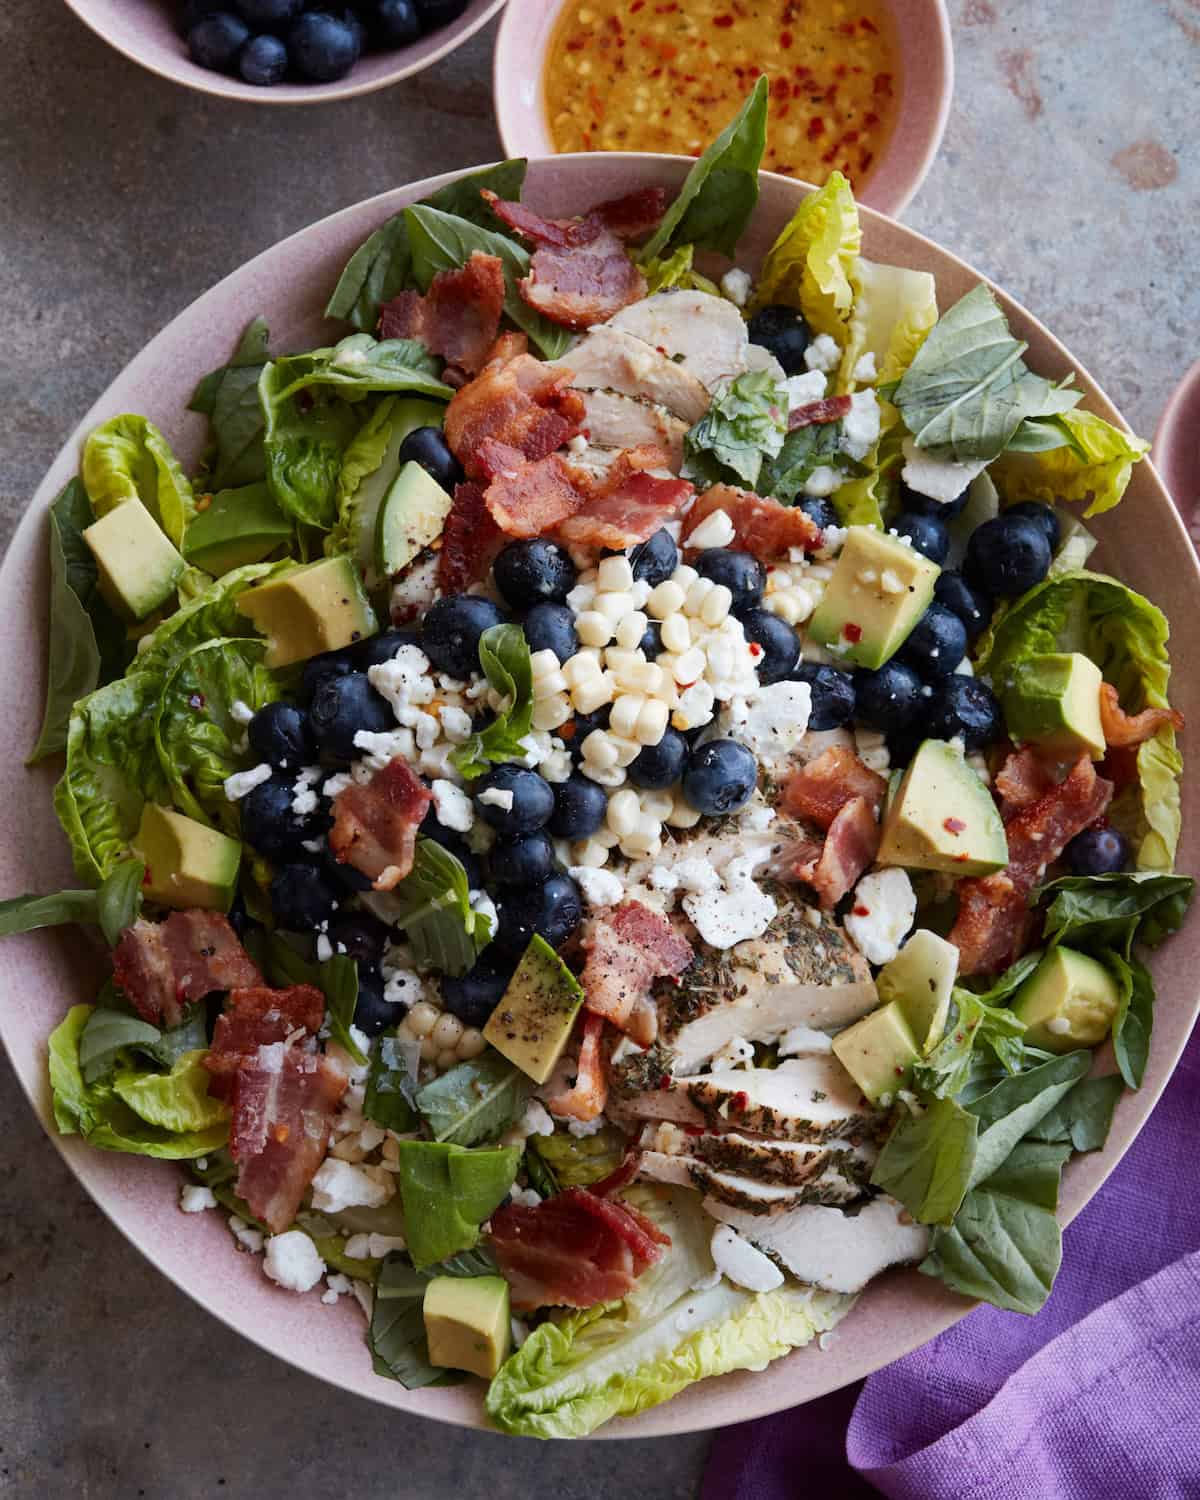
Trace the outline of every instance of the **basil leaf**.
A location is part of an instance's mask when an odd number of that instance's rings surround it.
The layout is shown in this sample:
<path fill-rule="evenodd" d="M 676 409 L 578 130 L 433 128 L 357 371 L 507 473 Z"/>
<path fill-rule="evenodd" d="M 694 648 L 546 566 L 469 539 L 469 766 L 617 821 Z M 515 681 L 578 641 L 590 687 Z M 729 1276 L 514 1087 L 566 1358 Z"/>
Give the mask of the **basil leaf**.
<path fill-rule="evenodd" d="M 639 256 L 645 264 L 687 243 L 734 257 L 739 239 L 750 221 L 758 199 L 758 172 L 766 144 L 769 85 L 766 76 L 761 76 L 735 118 L 716 138 L 691 169 L 676 200 Z"/>
<path fill-rule="evenodd" d="M 452 853 L 430 839 L 418 838 L 412 870 L 391 894 L 398 905 L 397 925 L 404 928 L 417 965 L 455 976 L 468 972 L 493 933 L 490 917 L 471 908 L 468 879 L 463 865 Z"/>
<path fill-rule="evenodd" d="M 440 364 L 419 341 L 412 339 L 391 339 L 378 341 L 368 334 L 358 333 L 348 337 L 334 346 L 278 361 L 286 384 L 276 391 L 274 398 L 277 402 L 285 401 L 314 386 L 338 390 L 348 399 L 371 393 L 414 393 L 448 400 L 454 392 L 435 377 Z"/>
<path fill-rule="evenodd" d="M 1061 1056 L 1004 1081 L 966 1107 L 981 1123 L 969 1185 L 972 1189 L 992 1176 L 1006 1161 L 1015 1147 L 1086 1075 L 1091 1065 L 1091 1052 L 1081 1050 Z"/>
<path fill-rule="evenodd" d="M 350 1033 L 358 997 L 358 979 L 357 962 L 344 955 L 335 954 L 318 967 L 318 984 L 326 997 L 326 1012 L 325 1021 L 330 1037 L 342 1047 L 360 1067 L 369 1061 Z"/>
<path fill-rule="evenodd" d="M 268 934 L 266 958 L 267 972 L 272 984 L 281 987 L 298 984 L 306 984 L 321 988 L 321 976 L 318 966 L 307 958 L 277 930 Z"/>
<path fill-rule="evenodd" d="M 216 455 L 209 481 L 213 490 L 237 488 L 263 480 L 266 472 L 263 445 L 264 420 L 258 397 L 258 382 L 263 368 L 269 360 L 269 331 L 261 315 L 248 324 L 229 364 L 208 374 L 199 383 L 188 407 L 209 416 Z"/>
<path fill-rule="evenodd" d="M 1181 926 L 1196 885 L 1190 876 L 1141 872 L 1103 876 L 1065 877 L 1042 887 L 1036 894 L 1038 898 L 1050 897 L 1045 916 L 1044 935 L 1051 943 L 1065 942 L 1074 947 L 1103 946 L 1129 951 L 1134 940 L 1152 948 Z"/>
<path fill-rule="evenodd" d="M 126 1048 L 135 1047 L 151 1051 L 161 1040 L 162 1034 L 158 1028 L 128 1013 L 97 1006 L 87 1018 L 79 1037 L 78 1059 L 84 1082 L 90 1084 L 112 1072 L 119 1053 Z"/>
<path fill-rule="evenodd" d="M 1009 1074 L 1018 1071 L 1025 1055 L 1023 1037 L 1026 1027 L 1007 1007 L 993 1002 L 1005 1000 L 1036 967 L 1042 954 L 1034 952 L 1010 967 L 993 988 L 980 996 L 958 985 L 952 992 L 952 1009 L 943 1039 L 925 1061 L 914 1069 L 915 1088 L 943 1099 L 958 1095 L 967 1082 L 978 1048 L 987 1047 Z"/>
<path fill-rule="evenodd" d="M 898 1199 L 921 1224 L 950 1224 L 962 1203 L 971 1178 L 977 1150 L 979 1120 L 951 1099 L 936 1099 L 919 1116 L 907 1116 L 898 1123 L 882 1149 L 870 1181 Z"/>
<path fill-rule="evenodd" d="M 764 461 L 774 459 L 780 452 L 787 436 L 788 394 L 766 371 L 752 371 L 737 377 L 715 395 L 707 412 L 684 437 L 683 477 L 700 480 L 707 485 L 728 482 L 753 489 L 757 486 Z"/>
<path fill-rule="evenodd" d="M 144 863 L 137 860 L 127 860 L 117 866 L 111 875 L 102 883 L 97 892 L 97 920 L 110 947 L 115 947 L 122 933 L 136 921 L 142 906 L 142 889 L 146 872 Z"/>
<path fill-rule="evenodd" d="M 845 471 L 855 471 L 862 468 L 839 450 L 844 424 L 840 421 L 814 424 L 788 432 L 778 453 L 764 461 L 757 485 L 759 492 L 790 504 L 796 500 L 815 470 L 820 467 L 837 467 Z"/>
<path fill-rule="evenodd" d="M 412 1131 L 417 1123 L 417 1102 L 420 1043 L 414 1040 L 404 1040 L 395 1036 L 382 1036 L 373 1050 L 363 1106 L 363 1116 L 386 1128 L 401 1133 Z"/>
<path fill-rule="evenodd" d="M 1121 999 L 1113 1022 L 1112 1037 L 1115 1059 L 1122 1077 L 1130 1090 L 1140 1088 L 1148 1060 L 1155 994 L 1152 978 L 1144 966 L 1135 958 L 1127 959 L 1112 949 L 1099 956 L 1116 979 L 1121 991 Z"/>
<path fill-rule="evenodd" d="M 306 394 L 303 404 L 281 395 L 297 372 L 292 360 L 279 360 L 263 365 L 258 384 L 258 395 L 264 419 L 264 446 L 266 478 L 277 505 L 285 515 L 305 524 L 329 531 L 336 520 L 336 488 L 344 451 L 357 429 L 358 421 L 354 407 L 323 392 Z"/>
<path fill-rule="evenodd" d="M 492 688 L 510 703 L 485 729 L 475 733 L 451 754 L 452 763 L 465 780 L 471 780 L 485 773 L 491 764 L 523 758 L 525 751 L 521 741 L 531 732 L 533 707 L 531 654 L 522 629 L 514 624 L 489 627 L 481 636 L 478 650 L 481 666 Z"/>
<path fill-rule="evenodd" d="M 1074 1086 L 1042 1120 L 1027 1132 L 1027 1139 L 1052 1143 L 1069 1143 L 1076 1152 L 1100 1150 L 1106 1142 L 1116 1104 L 1124 1089 L 1123 1079 L 1117 1074 L 1096 1078 L 1086 1078 Z"/>
<path fill-rule="evenodd" d="M 436 1141 L 468 1146 L 482 1140 L 498 1136 L 518 1119 L 533 1088 L 533 1081 L 498 1053 L 489 1050 L 476 1059 L 460 1064 L 420 1090 L 417 1096 L 417 1105 Z"/>
<path fill-rule="evenodd" d="M 376 1279 L 371 1319 L 367 1340 L 376 1374 L 397 1380 L 409 1390 L 438 1385 L 455 1384 L 466 1378 L 464 1374 L 432 1366 L 429 1362 L 423 1312 L 423 1301 L 428 1278 L 415 1270 L 405 1259 L 393 1254 L 385 1258 Z"/>

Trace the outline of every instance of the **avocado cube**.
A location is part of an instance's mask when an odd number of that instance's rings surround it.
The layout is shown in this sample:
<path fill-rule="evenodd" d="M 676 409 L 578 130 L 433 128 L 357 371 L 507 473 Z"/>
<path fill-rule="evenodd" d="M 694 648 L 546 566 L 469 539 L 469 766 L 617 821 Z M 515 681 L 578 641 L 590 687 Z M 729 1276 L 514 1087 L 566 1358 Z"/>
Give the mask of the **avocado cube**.
<path fill-rule="evenodd" d="M 927 1055 L 941 1040 L 946 1026 L 951 996 L 958 969 L 959 949 L 928 929 L 922 928 L 914 932 L 897 955 L 882 967 L 876 979 L 877 992 L 884 1002 L 896 1001 L 905 1015 L 922 1054 Z"/>
<path fill-rule="evenodd" d="M 236 889 L 242 849 L 240 842 L 170 809 L 148 802 L 143 809 L 140 824 L 131 844 L 135 854 L 147 867 L 142 893 L 149 899 L 176 909 L 200 908 L 228 912 Z"/>
<path fill-rule="evenodd" d="M 891 1001 L 837 1034 L 832 1041 L 833 1052 L 858 1085 L 865 1097 L 873 1103 L 907 1085 L 910 1080 L 912 1067 L 920 1056 L 914 1035 L 898 1001 Z"/>
<path fill-rule="evenodd" d="M 568 1041 L 584 997 L 579 982 L 541 935 L 534 935 L 499 1002 L 482 1032 L 489 1044 L 539 1084 L 547 1082 Z"/>
<path fill-rule="evenodd" d="M 808 625 L 809 637 L 851 663 L 873 669 L 883 666 L 902 645 L 930 603 L 940 567 L 899 538 L 867 525 L 851 526 L 824 593 Z"/>
<path fill-rule="evenodd" d="M 1081 652 L 1039 655 L 1020 663 L 1010 675 L 1003 694 L 1003 707 L 1010 737 L 1017 743 L 1032 742 L 1049 754 L 1074 761 L 1083 752 L 1098 760 L 1106 754 L 1106 743 L 1100 716 L 1100 692 L 1103 680 L 1099 666 Z"/>
<path fill-rule="evenodd" d="M 511 1343 L 510 1297 L 508 1283 L 500 1276 L 462 1278 L 443 1276 L 433 1278 L 427 1285 L 423 1302 L 423 1313 L 431 1365 L 464 1370 L 488 1380 L 495 1376 L 508 1355 Z"/>
<path fill-rule="evenodd" d="M 136 621 L 146 618 L 170 598 L 185 567 L 184 560 L 139 499 L 131 498 L 119 504 L 81 533 L 97 564 L 99 588 L 107 601 L 122 617 Z"/>
<path fill-rule="evenodd" d="M 184 552 L 189 562 L 216 576 L 262 560 L 291 539 L 295 527 L 279 510 L 267 484 L 257 483 L 237 489 L 218 491 L 189 525 L 184 540 Z"/>
<path fill-rule="evenodd" d="M 1011 1009 L 1026 1025 L 1025 1042 L 1056 1054 L 1099 1044 L 1108 1034 L 1121 999 L 1117 982 L 1103 964 L 1083 953 L 1060 945 L 1048 952 L 1031 975 L 1018 990 Z"/>
<path fill-rule="evenodd" d="M 377 522 L 375 556 L 376 567 L 383 577 L 390 577 L 405 568 L 417 554 L 440 536 L 453 502 L 452 498 L 416 461 L 409 461 L 403 466 L 380 506 Z"/>
<path fill-rule="evenodd" d="M 351 558 L 343 554 L 302 566 L 248 590 L 238 601 L 238 607 L 269 640 L 265 663 L 270 668 L 285 667 L 328 651 L 338 650 L 376 632 L 378 626 Z"/>
<path fill-rule="evenodd" d="M 932 870 L 966 876 L 985 875 L 1004 868 L 1009 863 L 1005 830 L 991 793 L 957 747 L 945 741 L 927 740 L 920 745 L 884 815 L 878 864 Z"/>

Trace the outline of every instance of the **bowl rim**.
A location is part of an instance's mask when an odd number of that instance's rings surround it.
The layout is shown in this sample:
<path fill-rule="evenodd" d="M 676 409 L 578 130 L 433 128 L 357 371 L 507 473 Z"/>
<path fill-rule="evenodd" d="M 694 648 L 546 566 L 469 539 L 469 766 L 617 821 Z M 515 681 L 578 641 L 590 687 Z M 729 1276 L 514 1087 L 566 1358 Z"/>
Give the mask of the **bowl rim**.
<path fill-rule="evenodd" d="M 537 105 L 532 114 L 521 107 L 510 79 L 532 71 L 528 55 L 516 56 L 514 37 L 521 0 L 515 0 L 501 19 L 492 58 L 493 106 L 500 139 L 508 156 L 528 155 L 530 161 L 548 156 L 549 136 L 542 121 L 542 69 L 545 53 L 544 46 L 536 53 Z M 861 193 L 856 187 L 855 196 L 860 205 L 897 220 L 922 186 L 944 140 L 954 94 L 955 64 L 952 29 L 946 0 L 924 0 L 934 24 L 938 47 L 933 61 L 941 60 L 942 82 L 935 110 L 922 146 L 906 178 L 877 202 L 872 201 L 872 186 L 880 172 L 872 173 Z M 652 156 L 668 154 L 647 152 L 593 152 L 585 153 L 554 153 L 558 156 L 593 155 L 626 156 Z M 548 0 L 560 9 L 568 0 Z M 880 166 L 887 162 L 891 145 L 880 160 Z M 799 178 L 784 178 L 789 181 L 804 181 Z M 894 0 L 884 0 L 890 7 Z"/>
<path fill-rule="evenodd" d="M 486 0 L 480 13 L 456 30 L 463 18 L 444 28 L 445 39 L 418 63 L 402 64 L 375 77 L 355 82 L 354 69 L 343 79 L 327 83 L 288 83 L 266 87 L 249 84 L 234 76 L 200 68 L 183 53 L 175 67 L 155 61 L 114 37 L 92 12 L 89 0 L 64 0 L 71 12 L 95 35 L 128 60 L 160 78 L 214 98 L 285 107 L 327 103 L 367 95 L 419 74 L 451 53 L 481 29 L 502 9 L 507 0 Z M 407 49 L 397 49 L 399 56 Z"/>
<path fill-rule="evenodd" d="M 205 303 L 221 303 L 235 282 L 250 282 L 298 241 L 351 217 L 370 215 L 378 223 L 402 206 L 480 167 L 467 167 L 395 188 L 343 208 L 267 247 L 181 309 L 110 381 L 63 443 L 21 517 L 0 567 L 0 590 L 12 595 L 12 578 L 40 542 L 33 534 L 61 481 L 60 473 L 75 470 L 81 437 L 108 411 L 111 390 L 145 365 L 149 370 L 178 337 L 176 326 L 199 313 Z M 135 1238 L 138 1225 L 122 1220 L 119 1194 L 91 1177 L 99 1153 L 78 1139 L 61 1137 L 52 1126 L 43 1056 L 37 1070 L 19 1065 L 4 1014 L 0 1014 L 0 1034 L 22 1089 L 53 1144 L 85 1191 L 122 1235 L 151 1265 L 200 1306 L 257 1346 L 337 1388 L 413 1414 L 481 1431 L 494 1431 L 486 1421 L 457 1410 L 421 1409 L 422 1392 L 402 1392 L 413 1400 L 390 1399 L 352 1383 L 337 1370 L 314 1369 L 304 1362 L 304 1349 L 278 1348 L 256 1324 L 240 1323 L 183 1281 L 183 1271 L 174 1271 Z M 1156 1038 L 1156 1070 L 1135 1096 L 1123 1095 L 1106 1150 L 1077 1160 L 1065 1172 L 1058 1219 L 1067 1225 L 1103 1185 L 1128 1150 L 1172 1076 L 1200 1007 L 1199 989 L 1191 997 L 1188 1024 L 1168 1050 L 1161 1029 Z M 889 1344 L 884 1358 L 871 1355 L 838 1373 L 835 1382 L 799 1399 L 800 1404 L 853 1382 L 923 1345 L 967 1315 L 977 1304 L 959 1298 L 912 1272 L 903 1272 L 906 1298 L 924 1299 L 922 1314 Z M 996 290 L 1002 303 L 1045 339 L 1047 359 L 1064 362 L 1090 384 L 1107 417 L 1124 420 L 1088 372 L 1035 316 L 966 262 L 908 226 L 894 225 L 914 253 L 925 255 Z M 710 1430 L 714 1423 L 684 1401 L 667 1403 L 637 1418 L 610 1423 L 592 1436 L 602 1440 L 620 1440 Z M 1200 567 L 1174 506 L 1164 509 L 1164 528 L 1175 528 L 1186 574 L 1200 587 Z M 799 1401 L 784 1389 L 772 1396 L 765 1388 L 762 1404 L 739 1412 L 729 1420 L 749 1420 L 794 1407 Z M 538 164 L 552 171 L 564 163 L 597 164 L 603 153 L 575 153 L 541 159 Z M 651 153 L 618 153 L 631 163 L 665 163 L 681 171 L 689 159 Z M 787 195 L 798 194 L 804 185 L 776 174 L 761 173 Z M 0 970 L 21 967 L 19 948 L 0 955 Z M 1149 484 L 1163 489 L 1153 465 L 1146 464 Z M 894 224 L 888 216 L 866 208 L 868 218 Z M 54 937 L 54 930 L 25 939 L 36 943 Z M 125 1162 L 130 1169 L 152 1169 L 155 1163 Z"/>
<path fill-rule="evenodd" d="M 1154 463 L 1169 492 L 1179 506 L 1184 499 L 1173 494 L 1170 483 L 1176 466 L 1177 451 L 1186 437 L 1184 424 L 1193 403 L 1200 413 L 1200 359 L 1197 359 L 1186 371 L 1172 391 L 1157 422 L 1152 442 L 1152 452 Z M 1200 454 L 1197 455 L 1197 471 L 1200 478 Z"/>

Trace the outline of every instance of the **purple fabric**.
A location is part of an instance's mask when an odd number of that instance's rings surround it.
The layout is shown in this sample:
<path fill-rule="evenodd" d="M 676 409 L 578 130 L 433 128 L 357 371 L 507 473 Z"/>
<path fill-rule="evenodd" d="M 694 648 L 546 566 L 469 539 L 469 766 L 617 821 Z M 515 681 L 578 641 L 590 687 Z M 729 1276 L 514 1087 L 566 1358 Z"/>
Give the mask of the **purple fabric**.
<path fill-rule="evenodd" d="M 705 1481 L 702 1500 L 783 1500 L 824 1484 L 828 1494 L 853 1500 L 880 1492 L 896 1500 L 1192 1500 L 1200 1496 L 1200 1036 L 1196 1034 L 1145 1128 L 1103 1189 L 1066 1232 L 1063 1265 L 1047 1305 L 1035 1319 L 982 1307 L 929 1345 L 853 1387 L 792 1411 L 728 1430 L 717 1437 Z"/>

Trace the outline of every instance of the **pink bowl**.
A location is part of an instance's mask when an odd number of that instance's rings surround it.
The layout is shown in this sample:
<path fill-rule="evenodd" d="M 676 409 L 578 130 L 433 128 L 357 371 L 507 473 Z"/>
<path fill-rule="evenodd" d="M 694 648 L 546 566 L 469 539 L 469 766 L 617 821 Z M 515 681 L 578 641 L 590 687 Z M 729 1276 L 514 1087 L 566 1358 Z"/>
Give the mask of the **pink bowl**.
<path fill-rule="evenodd" d="M 1160 418 L 1154 437 L 1153 457 L 1165 485 L 1176 505 L 1194 541 L 1200 546 L 1200 360 L 1191 367 L 1173 393 Z"/>
<path fill-rule="evenodd" d="M 896 216 L 903 212 L 925 177 L 941 143 L 953 91 L 954 67 L 950 26 L 944 0 L 887 0 L 900 44 L 901 91 L 897 124 L 888 146 L 862 185 L 854 184 L 859 201 L 880 212 Z M 551 156 L 555 149 L 548 130 L 542 80 L 544 60 L 565 0 L 519 0 L 508 7 L 497 36 L 493 75 L 495 107 L 500 135 L 509 156 Z"/>
<path fill-rule="evenodd" d="M 336 336 L 321 309 L 347 257 L 386 217 L 452 179 L 452 174 L 392 191 L 326 218 L 260 255 L 197 300 L 153 340 L 98 400 L 46 475 L 16 533 L 0 575 L 0 644 L 11 667 L 0 676 L 0 713 L 10 750 L 0 761 L 0 894 L 73 885 L 67 850 L 50 805 L 53 768 L 24 769 L 19 756 L 33 741 L 40 716 L 46 609 L 46 506 L 77 468 L 81 441 L 93 425 L 123 411 L 141 411 L 161 426 L 186 464 L 197 460 L 205 439 L 203 420 L 185 409 L 198 377 L 226 360 L 240 330 L 256 314 L 266 315 L 275 347 L 304 347 Z M 46 1078 L 46 1037 L 72 1002 L 92 996 L 99 966 L 75 936 L 53 932 L 9 939 L 0 945 L 0 1032 L 24 1089 L 65 1160 L 101 1208 L 155 1267 L 227 1324 L 299 1368 L 383 1404 L 466 1426 L 485 1425 L 478 1386 L 409 1392 L 372 1374 L 358 1309 L 344 1300 L 335 1308 L 281 1291 L 264 1279 L 257 1261 L 236 1253 L 217 1214 L 182 1215 L 177 1207 L 180 1174 L 169 1165 L 96 1151 L 53 1133 Z M 605 1428 L 601 1437 L 640 1437 L 719 1427 L 801 1403 L 861 1377 L 925 1342 L 966 1314 L 970 1305 L 915 1270 L 885 1277 L 865 1294 L 827 1351 L 804 1349 L 758 1373 L 734 1375 L 695 1386 L 667 1405 Z M 1200 618 L 1194 608 L 1200 571 L 1176 512 L 1153 469 L 1137 467 L 1124 504 L 1095 523 L 1107 555 L 1121 560 L 1122 576 L 1157 600 L 1176 624 L 1176 661 L 1200 660 Z M 1142 1090 L 1120 1100 L 1107 1150 L 1073 1161 L 1065 1174 L 1062 1217 L 1071 1219 L 1102 1184 L 1145 1120 L 1180 1054 L 1198 1008 L 1200 924 L 1194 922 L 1153 958 L 1159 994 L 1151 1058 Z M 645 185 L 678 188 L 688 164 L 677 158 L 592 154 L 554 157 L 530 164 L 528 200 L 543 213 L 566 216 Z M 872 258 L 935 272 L 944 307 L 982 278 L 969 266 L 909 229 L 866 210 L 863 248 Z M 1032 368 L 1056 380 L 1073 373 L 1089 407 L 1113 422 L 1119 415 L 1092 379 L 1031 314 L 1000 293 L 1015 334 L 1028 341 Z M 804 189 L 788 179 L 765 176 L 755 224 L 745 240 L 743 260 L 752 269 L 793 212 Z M 1182 871 L 1200 868 L 1200 775 L 1184 781 L 1184 839 L 1178 856 Z M 1193 723 L 1200 722 L 1200 672 L 1179 672 L 1176 699 Z"/>
<path fill-rule="evenodd" d="M 252 86 L 238 78 L 201 68 L 191 61 L 184 41 L 174 24 L 174 0 L 65 0 L 68 5 L 87 26 L 125 56 L 159 76 L 214 96 L 265 104 L 312 104 L 369 93 L 418 73 L 457 48 L 484 25 L 502 6 L 505 0 L 473 0 L 460 20 L 431 33 L 407 48 L 365 55 L 343 79 L 329 83 L 282 83 L 269 87 Z"/>

